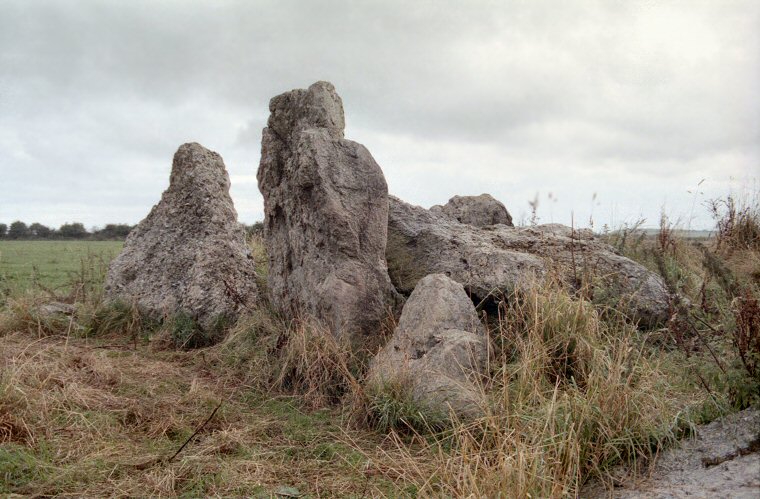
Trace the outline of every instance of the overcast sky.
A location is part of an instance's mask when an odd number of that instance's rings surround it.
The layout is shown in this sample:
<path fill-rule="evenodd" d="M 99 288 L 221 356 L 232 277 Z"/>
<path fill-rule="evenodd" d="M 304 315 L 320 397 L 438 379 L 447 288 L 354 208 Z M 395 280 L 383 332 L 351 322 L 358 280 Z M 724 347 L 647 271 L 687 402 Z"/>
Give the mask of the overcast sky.
<path fill-rule="evenodd" d="M 757 186 L 760 169 L 760 3 L 756 1 L 460 1 L 176 1 L 74 1 L 0 0 L 0 223 L 21 219 L 55 226 L 77 220 L 89 227 L 110 222 L 138 223 L 167 187 L 172 155 L 183 142 L 196 141 L 222 154 L 231 176 L 233 196 L 241 221 L 249 223 L 262 219 L 263 202 L 254 179 L 260 156 L 260 140 L 271 96 L 321 80 L 331 81 L 343 99 L 347 124 L 346 137 L 366 145 L 385 172 L 391 193 L 422 207 L 445 202 L 451 195 L 490 193 L 505 203 L 517 221 L 527 216 L 530 201 L 538 194 L 540 221 L 583 224 L 620 224 L 642 216 L 656 226 L 661 208 L 695 228 L 711 227 L 703 200 Z"/>

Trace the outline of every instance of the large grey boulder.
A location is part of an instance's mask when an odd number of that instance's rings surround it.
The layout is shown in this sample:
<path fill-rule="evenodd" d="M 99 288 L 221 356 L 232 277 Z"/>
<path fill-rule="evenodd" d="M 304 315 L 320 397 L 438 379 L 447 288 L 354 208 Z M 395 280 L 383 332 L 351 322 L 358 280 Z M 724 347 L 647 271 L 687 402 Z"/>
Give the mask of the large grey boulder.
<path fill-rule="evenodd" d="M 391 277 L 398 290 L 403 293 L 410 293 L 420 278 L 431 273 L 443 273 L 465 286 L 474 301 L 489 300 L 497 301 L 531 278 L 557 277 L 574 289 L 590 282 L 594 301 L 614 306 L 645 326 L 659 325 L 669 318 L 669 292 L 661 278 L 644 267 L 620 255 L 610 246 L 598 241 L 588 229 L 579 231 L 557 224 L 541 225 L 534 227 L 517 228 L 498 225 L 480 228 L 458 222 L 420 207 L 411 205 L 391 196 L 390 201 L 387 260 Z"/>
<path fill-rule="evenodd" d="M 420 279 L 405 305 L 397 327 L 391 339 L 371 362 L 367 380 L 370 391 L 382 390 L 386 383 L 406 383 L 412 398 L 420 405 L 439 414 L 448 415 L 451 410 L 460 417 L 469 418 L 482 414 L 484 406 L 483 392 L 479 388 L 477 378 L 485 372 L 488 353 L 486 332 L 476 313 L 474 306 L 461 284 L 441 274 L 432 274 Z"/>
<path fill-rule="evenodd" d="M 268 285 L 271 302 L 278 311 L 288 318 L 314 318 L 327 324 L 337 337 L 363 342 L 369 336 L 377 337 L 383 321 L 395 306 L 398 296 L 390 281 L 385 260 L 388 208 L 387 185 L 380 168 L 364 146 L 343 138 L 345 122 L 341 100 L 331 83 L 317 82 L 306 90 L 298 89 L 276 96 L 271 100 L 268 127 L 263 130 L 261 161 L 257 176 L 265 207 L 264 233 L 269 257 Z"/>
<path fill-rule="evenodd" d="M 230 182 L 221 156 L 194 142 L 179 147 L 174 157 L 169 186 L 151 212 L 129 233 L 121 253 L 110 264 L 105 283 L 107 299 L 135 303 L 144 311 L 156 317 L 162 317 L 180 313 L 189 314 L 202 328 L 211 329 L 222 319 L 234 319 L 241 311 L 256 304 L 258 295 L 255 280 L 254 264 L 246 244 L 244 228 L 237 222 L 237 215 L 229 194 Z"/>
<path fill-rule="evenodd" d="M 432 206 L 429 210 L 435 214 L 443 216 L 457 221 L 461 223 L 481 227 L 501 224 L 509 226 L 513 226 L 512 218 L 507 209 L 502 203 L 491 196 L 490 194 L 485 193 L 478 196 L 453 196 L 444 206 L 438 205 Z"/>

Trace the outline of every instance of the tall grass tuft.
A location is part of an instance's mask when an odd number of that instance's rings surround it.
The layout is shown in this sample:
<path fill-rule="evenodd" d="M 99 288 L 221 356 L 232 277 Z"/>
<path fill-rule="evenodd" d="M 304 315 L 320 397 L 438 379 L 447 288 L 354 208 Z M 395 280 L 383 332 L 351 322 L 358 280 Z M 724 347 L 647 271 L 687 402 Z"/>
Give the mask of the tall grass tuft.
<path fill-rule="evenodd" d="M 637 340 L 635 329 L 623 321 L 602 320 L 592 304 L 572 297 L 554 285 L 536 283 L 517 292 L 510 302 L 508 314 L 491 333 L 504 348 L 492 359 L 489 379 L 481 386 L 490 403 L 486 414 L 477 420 L 456 422 L 452 430 L 429 437 L 428 451 L 436 457 L 436 470 L 432 476 L 418 476 L 414 479 L 421 495 L 442 495 L 474 497 L 553 497 L 577 494 L 581 485 L 590 476 L 604 476 L 612 465 L 623 462 L 634 463 L 645 460 L 674 437 L 681 422 L 679 408 L 683 405 L 655 357 L 651 356 Z M 410 448 L 406 453 L 404 467 L 412 470 L 416 455 Z"/>
<path fill-rule="evenodd" d="M 752 197 L 739 200 L 733 195 L 729 194 L 724 198 L 711 200 L 708 205 L 716 223 L 717 239 L 718 248 L 760 250 L 760 196 L 756 194 Z"/>
<path fill-rule="evenodd" d="M 352 420 L 356 423 L 370 427 L 383 433 L 392 432 L 397 432 L 403 435 L 421 435 L 434 434 L 449 429 L 456 417 L 448 412 L 429 406 L 422 401 L 415 399 L 412 394 L 412 379 L 408 376 L 399 375 L 393 378 L 370 384 L 364 387 L 363 391 L 352 393 L 350 399 Z"/>
<path fill-rule="evenodd" d="M 312 407 L 320 407 L 336 402 L 356 384 L 355 369 L 352 365 L 353 355 L 349 344 L 334 337 L 330 330 L 315 321 L 295 321 L 288 330 L 287 335 L 281 338 L 280 352 L 276 362 L 274 383 L 279 388 L 297 393 Z"/>
<path fill-rule="evenodd" d="M 246 383 L 257 388 L 296 396 L 306 405 L 313 409 L 337 404 L 345 394 L 359 390 L 359 380 L 363 368 L 362 360 L 352 349 L 348 342 L 335 338 L 327 327 L 315 320 L 305 319 L 285 324 L 270 310 L 262 308 L 252 312 L 248 317 L 242 319 L 231 330 L 227 337 L 212 353 L 218 361 L 229 368 L 237 376 L 242 376 Z"/>
<path fill-rule="evenodd" d="M 101 336 L 113 334 L 120 335 L 135 341 L 142 336 L 156 330 L 160 326 L 160 322 L 147 316 L 135 303 L 127 303 L 120 300 L 108 303 L 100 303 L 94 306 L 89 315 L 85 318 L 86 336 Z"/>

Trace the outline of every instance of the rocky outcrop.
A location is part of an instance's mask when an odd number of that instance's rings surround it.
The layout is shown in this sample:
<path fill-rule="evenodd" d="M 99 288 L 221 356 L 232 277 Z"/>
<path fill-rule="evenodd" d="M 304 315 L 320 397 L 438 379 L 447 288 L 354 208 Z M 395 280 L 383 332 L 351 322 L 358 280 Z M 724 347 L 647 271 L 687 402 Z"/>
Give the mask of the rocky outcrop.
<path fill-rule="evenodd" d="M 261 160 L 257 176 L 265 207 L 264 233 L 269 253 L 268 285 L 271 302 L 285 317 L 294 318 L 308 316 L 326 322 L 336 336 L 357 340 L 380 332 L 382 322 L 394 306 L 398 297 L 389 279 L 385 259 L 388 208 L 387 185 L 381 170 L 365 147 L 355 142 L 344 139 L 344 118 L 342 102 L 330 83 L 318 82 L 308 88 L 295 90 L 276 96 L 271 100 L 268 127 L 263 131 Z"/>
<path fill-rule="evenodd" d="M 497 225 L 481 228 L 471 226 L 437 215 L 426 209 L 408 204 L 391 196 L 390 201 L 387 260 L 391 278 L 401 293 L 410 293 L 419 279 L 430 273 L 443 273 L 465 286 L 475 301 L 501 298 L 502 294 L 509 294 L 531 274 L 541 277 L 557 276 L 572 288 L 590 283 L 594 301 L 615 306 L 642 325 L 651 326 L 664 322 L 669 316 L 669 294 L 664 282 L 657 275 L 631 260 L 620 255 L 611 247 L 595 239 L 589 230 L 579 231 L 556 224 L 519 228 Z"/>
<path fill-rule="evenodd" d="M 509 226 L 513 226 L 512 218 L 507 209 L 503 204 L 488 194 L 485 193 L 478 196 L 453 196 L 444 206 L 436 205 L 430 208 L 430 211 L 437 215 L 443 216 L 457 221 L 461 223 L 481 227 L 501 224 Z"/>
<path fill-rule="evenodd" d="M 441 274 L 432 274 L 420 280 L 405 305 L 397 327 L 391 339 L 372 361 L 367 378 L 370 390 L 381 390 L 384 384 L 399 381 L 407 384 L 412 398 L 423 407 L 447 416 L 451 410 L 460 417 L 472 417 L 481 413 L 483 408 L 482 392 L 478 389 L 475 378 L 484 372 L 487 356 L 487 342 L 485 329 L 477 317 L 474 306 L 460 284 Z"/>
<path fill-rule="evenodd" d="M 237 215 L 229 194 L 230 181 L 221 156 L 195 143 L 181 145 L 174 157 L 169 186 L 147 217 L 129 234 L 122 251 L 111 263 L 105 283 L 105 292 L 109 299 L 135 303 L 144 311 L 155 317 L 161 317 L 181 312 L 194 318 L 202 328 L 210 329 L 221 319 L 232 319 L 247 307 L 252 307 L 257 300 L 254 265 L 247 247 L 243 228 L 237 221 Z"/>

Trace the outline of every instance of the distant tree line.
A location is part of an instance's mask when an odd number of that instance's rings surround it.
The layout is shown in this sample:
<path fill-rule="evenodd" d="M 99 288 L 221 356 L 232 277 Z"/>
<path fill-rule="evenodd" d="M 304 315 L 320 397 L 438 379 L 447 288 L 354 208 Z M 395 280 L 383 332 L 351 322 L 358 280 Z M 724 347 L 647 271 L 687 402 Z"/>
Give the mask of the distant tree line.
<path fill-rule="evenodd" d="M 66 223 L 55 229 L 36 222 L 29 225 L 21 221 L 16 221 L 8 225 L 0 222 L 0 239 L 5 240 L 60 240 L 64 239 L 75 240 L 124 240 L 135 226 L 127 224 L 107 224 L 101 228 L 95 227 L 88 231 L 83 224 L 78 222 Z M 257 222 L 251 225 L 242 224 L 248 236 L 259 235 L 263 234 L 263 222 Z"/>
<path fill-rule="evenodd" d="M 95 227 L 89 232 L 83 224 L 78 222 L 66 223 L 55 229 L 36 222 L 29 225 L 17 220 L 8 225 L 0 222 L 0 239 L 9 240 L 54 240 L 67 239 L 71 240 L 82 239 L 105 240 L 121 240 L 125 239 L 134 226 L 126 224 L 108 224 L 101 228 Z"/>

